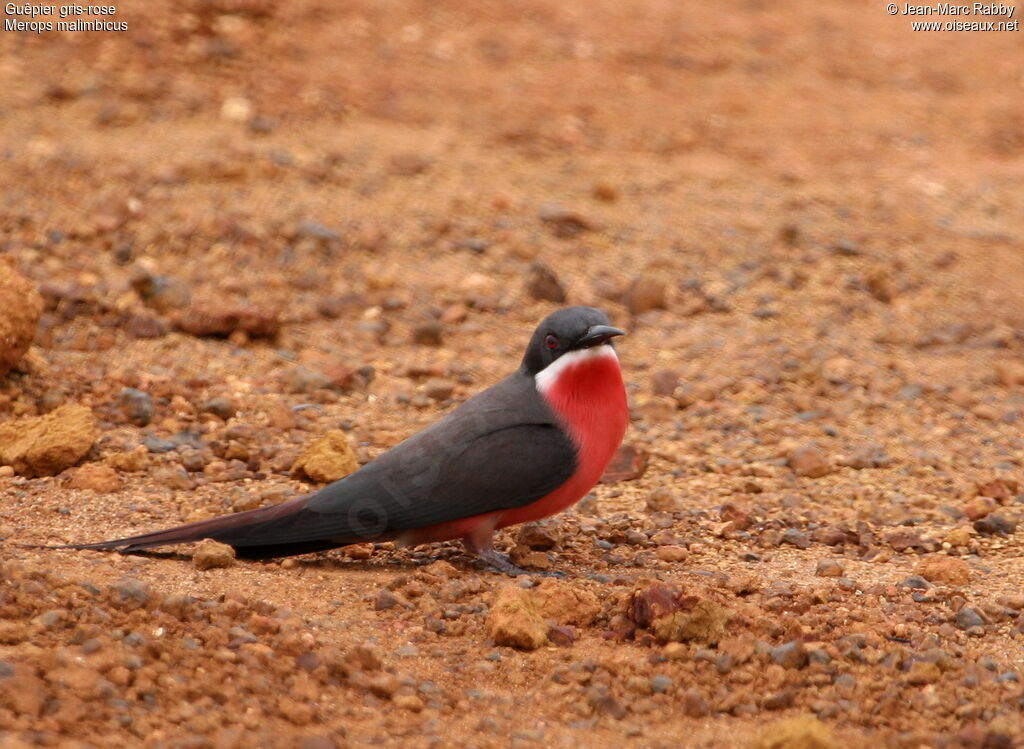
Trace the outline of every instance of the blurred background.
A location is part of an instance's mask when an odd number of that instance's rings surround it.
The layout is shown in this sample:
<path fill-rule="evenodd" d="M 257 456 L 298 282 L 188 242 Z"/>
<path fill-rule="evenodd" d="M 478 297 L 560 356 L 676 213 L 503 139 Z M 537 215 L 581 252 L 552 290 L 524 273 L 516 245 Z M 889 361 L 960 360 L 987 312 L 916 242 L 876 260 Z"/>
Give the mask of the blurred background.
<path fill-rule="evenodd" d="M 357 420 L 365 459 L 432 416 L 427 407 L 463 397 L 513 368 L 531 326 L 560 303 L 597 304 L 634 333 L 623 346 L 640 441 L 654 444 L 678 478 L 726 461 L 785 458 L 794 439 L 824 440 L 831 454 L 884 447 L 933 466 L 1000 463 L 992 444 L 1018 457 L 1024 272 L 1024 73 L 1019 34 L 911 32 L 908 19 L 868 3 L 732 2 L 710 9 L 670 2 L 504 3 L 215 0 L 199 2 L 124 2 L 116 10 L 128 32 L 3 33 L 0 96 L 0 250 L 43 294 L 46 308 L 36 340 L 49 353 L 50 379 L 28 379 L 4 403 L 13 416 L 47 411 L 72 396 L 109 404 L 123 385 L 153 378 L 185 401 L 197 403 L 216 391 L 284 390 L 370 409 Z M 976 478 L 952 472 L 937 483 L 947 488 Z M 972 447 L 936 443 L 960 433 Z M 411 408 L 392 425 L 393 406 Z M 176 393 L 168 382 L 198 382 Z"/>
<path fill-rule="evenodd" d="M 124 2 L 115 7 L 128 32 L 4 33 L 0 38 L 1 251 L 43 291 L 47 307 L 37 339 L 48 350 L 101 354 L 66 361 L 98 367 L 201 375 L 224 351 L 167 332 L 273 340 L 276 346 L 248 349 L 260 373 L 298 361 L 318 366 L 346 386 L 426 358 L 439 373 L 473 355 L 491 379 L 512 365 L 534 321 L 561 302 L 601 305 L 635 333 L 627 348 L 636 405 L 676 397 L 679 407 L 745 388 L 738 376 L 752 375 L 786 414 L 820 411 L 814 399 L 869 388 L 881 401 L 904 393 L 962 391 L 960 410 L 978 408 L 997 424 L 1020 415 L 1019 395 L 984 388 L 1017 383 L 1018 372 L 995 355 L 1008 349 L 1019 359 L 1024 300 L 1024 70 L 1018 33 L 912 32 L 908 20 L 869 3 L 731 2 L 710 9 L 653 0 L 639 3 L 277 2 L 270 0 L 205 0 L 201 2 Z M 411 399 L 414 382 L 384 376 L 375 387 Z M 57 390 L 87 390 L 96 378 L 67 373 Z M 59 395 L 17 411 L 51 408 Z M 811 388 L 776 388 L 809 377 Z"/>
<path fill-rule="evenodd" d="M 1006 746 L 1021 733 L 1019 676 L 992 676 L 1019 666 L 1020 550 L 1014 539 L 1024 497 L 1024 49 L 1020 32 L 917 32 L 878 2 L 642 1 L 126 0 L 115 5 L 124 32 L 0 33 L 0 327 L 32 347 L 0 383 L 0 421 L 40 416 L 74 404 L 87 423 L 75 473 L 0 457 L 2 535 L 41 543 L 109 535 L 276 502 L 306 489 L 292 469 L 303 443 L 331 429 L 344 429 L 364 462 L 513 369 L 536 322 L 561 304 L 597 304 L 631 334 L 619 344 L 634 416 L 618 471 L 569 519 L 557 564 L 607 572 L 619 599 L 640 572 L 711 570 L 750 606 L 764 641 L 826 639 L 838 659 L 848 630 L 867 631 L 842 669 L 856 668 L 859 681 L 787 693 L 781 661 L 744 666 L 744 681 L 687 659 L 672 666 L 693 718 L 715 710 L 730 719 L 798 705 L 840 725 L 907 739 L 901 746 Z M 313 562 L 302 586 L 273 566 L 222 571 L 238 589 L 381 636 L 400 615 L 366 607 L 395 564 L 430 560 L 435 548 L 410 552 L 376 551 L 364 569 Z M 663 693 L 644 698 L 617 683 L 659 661 L 630 672 L 612 669 L 611 694 L 643 718 L 614 724 L 605 737 L 614 747 L 655 723 L 669 747 L 694 726 Z M 933 611 L 895 586 L 941 549 L 938 583 L 973 584 L 979 608 L 960 618 L 966 587 Z M 189 566 L 163 560 L 141 575 L 219 596 L 225 578 L 193 578 Z M 117 579 L 135 560 L 92 563 L 66 552 L 59 566 Z M 565 710 L 520 673 L 516 687 L 556 726 Z M 580 689 L 564 699 L 584 716 L 609 704 Z M 955 642 L 955 667 L 913 662 Z M 462 706 L 478 675 L 467 670 L 445 706 Z M 476 613 L 464 638 L 444 642 L 488 648 Z M 926 672 L 919 681 L 894 681 L 887 664 Z M 795 605 L 791 582 L 824 590 Z M 465 651 L 451 646 L 448 672 L 461 674 Z M 721 724 L 706 724 L 705 746 L 721 745 Z M 521 546 L 529 563 L 551 564 L 546 553 Z M 495 711 L 499 734 L 520 711 Z M 977 719 L 979 728 L 961 741 L 961 723 Z M 381 737 L 377 710 L 360 713 Z M 352 607 L 327 606 L 347 594 Z"/>
<path fill-rule="evenodd" d="M 355 432 L 364 460 L 434 417 L 431 406 L 466 396 L 512 369 L 535 322 L 562 303 L 597 304 L 634 334 L 621 345 L 634 408 L 635 438 L 701 503 L 700 473 L 751 460 L 786 461 L 794 447 L 811 440 L 826 459 L 889 451 L 886 488 L 899 496 L 855 511 L 900 522 L 924 489 L 907 475 L 925 470 L 932 492 L 970 491 L 976 470 L 1019 470 L 1024 296 L 1024 70 L 1017 32 L 919 32 L 870 3 L 734 2 L 709 9 L 669 2 L 507 3 L 215 0 L 183 3 L 124 2 L 116 10 L 128 32 L 3 33 L 0 63 L 1 251 L 41 292 L 46 307 L 36 336 L 48 375 L 11 384 L 2 406 L 14 416 L 45 412 L 70 399 L 86 399 L 117 423 L 125 385 L 159 396 L 152 423 L 169 430 L 195 419 L 208 397 L 281 392 L 346 406 L 331 416 Z M 941 517 L 939 500 L 926 500 L 926 515 Z"/>

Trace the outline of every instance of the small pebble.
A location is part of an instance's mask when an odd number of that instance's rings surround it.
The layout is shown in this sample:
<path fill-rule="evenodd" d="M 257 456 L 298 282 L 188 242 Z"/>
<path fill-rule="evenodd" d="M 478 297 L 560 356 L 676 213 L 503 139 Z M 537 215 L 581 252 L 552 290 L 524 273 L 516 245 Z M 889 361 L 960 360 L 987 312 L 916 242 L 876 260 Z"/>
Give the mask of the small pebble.
<path fill-rule="evenodd" d="M 120 391 L 117 399 L 118 405 L 127 420 L 138 426 L 147 426 L 152 419 L 154 409 L 152 396 L 150 394 L 134 388 L 125 388 Z"/>
<path fill-rule="evenodd" d="M 170 452 L 178 446 L 175 442 L 153 436 L 148 436 L 143 439 L 143 445 L 152 453 L 158 454 Z"/>
<path fill-rule="evenodd" d="M 818 478 L 833 472 L 827 455 L 815 444 L 806 444 L 793 450 L 790 454 L 788 460 L 789 466 L 797 476 L 812 478 Z"/>
<path fill-rule="evenodd" d="M 204 413 L 210 413 L 222 419 L 226 420 L 234 416 L 237 411 L 236 407 L 230 399 L 225 397 L 215 397 L 206 401 L 202 406 L 200 410 Z"/>
<path fill-rule="evenodd" d="M 956 615 L 956 626 L 963 630 L 968 630 L 974 627 L 983 627 L 986 623 L 980 611 L 973 607 L 964 606 Z"/>
<path fill-rule="evenodd" d="M 816 567 L 815 574 L 822 577 L 841 577 L 845 574 L 845 569 L 842 562 L 835 559 L 828 558 L 819 560 Z"/>
<path fill-rule="evenodd" d="M 441 323 L 436 321 L 428 321 L 415 327 L 412 332 L 412 342 L 417 345 L 434 346 L 440 346 L 443 342 L 443 327 Z"/>
<path fill-rule="evenodd" d="M 235 551 L 231 546 L 209 539 L 204 539 L 196 547 L 192 559 L 194 567 L 199 570 L 206 570 L 229 567 L 235 563 L 236 555 Z"/>
<path fill-rule="evenodd" d="M 795 528 L 787 528 L 783 533 L 781 541 L 801 549 L 810 548 L 811 542 L 807 534 Z"/>
<path fill-rule="evenodd" d="M 973 527 L 978 533 L 988 536 L 1012 536 L 1016 531 L 1018 522 L 1016 519 L 1007 517 L 1001 514 L 993 513 L 974 522 Z"/>
<path fill-rule="evenodd" d="M 793 640 L 770 650 L 770 657 L 772 662 L 788 669 L 798 669 L 802 668 L 807 664 L 808 658 L 807 651 L 803 643 L 798 640 Z"/>
<path fill-rule="evenodd" d="M 537 263 L 532 266 L 526 281 L 526 291 L 534 299 L 553 302 L 560 304 L 566 300 L 566 293 L 564 288 L 557 276 L 552 270 L 543 264 Z"/>
<path fill-rule="evenodd" d="M 899 586 L 913 589 L 926 590 L 933 587 L 931 583 L 923 577 L 919 575 L 914 575 L 906 578 L 899 583 Z"/>

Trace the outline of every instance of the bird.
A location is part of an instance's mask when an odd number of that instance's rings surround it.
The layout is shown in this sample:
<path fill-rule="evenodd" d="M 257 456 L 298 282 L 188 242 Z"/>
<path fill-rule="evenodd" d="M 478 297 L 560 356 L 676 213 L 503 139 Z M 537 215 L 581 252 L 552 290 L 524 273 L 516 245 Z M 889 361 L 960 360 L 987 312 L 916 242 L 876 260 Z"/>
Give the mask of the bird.
<path fill-rule="evenodd" d="M 427 428 L 411 436 L 352 473 L 316 491 L 273 506 L 249 510 L 130 537 L 57 547 L 127 553 L 210 538 L 233 547 L 239 559 L 267 559 L 322 551 L 359 543 L 393 541 L 403 546 L 461 539 L 466 549 L 501 574 L 517 575 L 525 572 L 493 547 L 493 534 L 498 529 L 551 516 L 575 504 L 596 484 L 623 440 L 630 416 L 620 362 L 612 341 L 626 332 L 610 325 L 607 314 L 593 307 L 575 306 L 558 309 L 540 322 L 530 339 L 519 367 L 510 375 L 472 397 Z"/>

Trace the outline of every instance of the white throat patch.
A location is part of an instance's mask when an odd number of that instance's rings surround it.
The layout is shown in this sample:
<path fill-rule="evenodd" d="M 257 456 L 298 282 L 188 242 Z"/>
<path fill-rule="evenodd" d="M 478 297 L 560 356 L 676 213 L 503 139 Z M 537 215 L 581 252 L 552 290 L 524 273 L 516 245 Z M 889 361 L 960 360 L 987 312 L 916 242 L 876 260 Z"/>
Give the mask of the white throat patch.
<path fill-rule="evenodd" d="M 617 361 L 617 356 L 613 347 L 605 343 L 589 348 L 567 352 L 554 361 L 535 375 L 535 382 L 538 392 L 545 393 L 553 387 L 563 372 L 574 365 L 579 364 L 591 359 L 610 357 Z"/>

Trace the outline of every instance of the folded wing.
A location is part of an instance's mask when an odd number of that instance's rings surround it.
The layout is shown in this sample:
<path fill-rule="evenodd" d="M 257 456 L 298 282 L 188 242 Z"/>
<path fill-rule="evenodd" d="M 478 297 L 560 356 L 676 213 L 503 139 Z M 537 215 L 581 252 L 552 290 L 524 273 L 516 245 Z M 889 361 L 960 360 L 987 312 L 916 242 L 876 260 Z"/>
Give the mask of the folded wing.
<path fill-rule="evenodd" d="M 428 429 L 420 432 L 354 473 L 311 494 L 274 506 L 235 514 L 147 534 L 92 544 L 75 545 L 71 548 L 136 550 L 210 538 L 232 545 L 243 557 L 266 558 L 318 551 L 362 541 L 391 539 L 406 531 L 533 503 L 564 483 L 577 468 L 574 444 L 544 408 L 505 409 L 506 398 L 494 396 L 519 384 L 504 381 Z"/>

